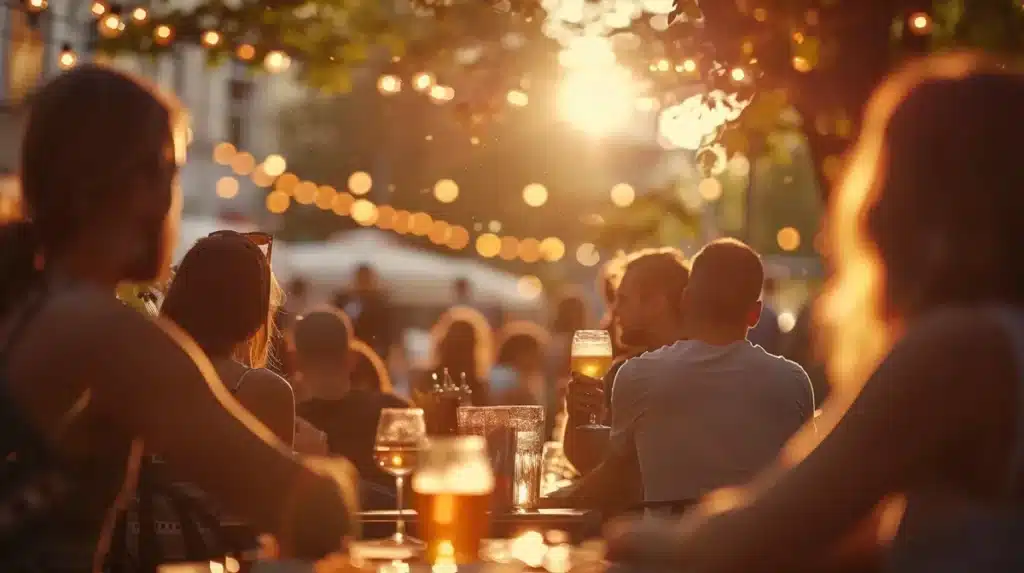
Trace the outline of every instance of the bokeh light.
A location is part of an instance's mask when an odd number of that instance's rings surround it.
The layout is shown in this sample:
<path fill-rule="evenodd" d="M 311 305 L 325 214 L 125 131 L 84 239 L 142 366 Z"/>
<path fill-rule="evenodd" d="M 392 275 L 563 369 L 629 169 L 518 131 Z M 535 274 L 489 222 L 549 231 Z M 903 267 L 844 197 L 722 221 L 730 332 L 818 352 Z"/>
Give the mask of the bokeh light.
<path fill-rule="evenodd" d="M 518 255 L 519 243 L 518 239 L 512 236 L 505 236 L 501 238 L 499 253 L 499 257 L 508 261 L 514 260 Z"/>
<path fill-rule="evenodd" d="M 540 243 L 538 240 L 533 238 L 525 238 L 519 241 L 517 257 L 525 263 L 531 264 L 536 262 L 541 258 Z"/>
<path fill-rule="evenodd" d="M 461 226 L 453 226 L 447 242 L 448 247 L 454 250 L 459 250 L 464 249 L 469 245 L 470 237 L 468 230 Z"/>
<path fill-rule="evenodd" d="M 213 152 L 213 158 L 216 163 L 227 166 L 231 164 L 237 152 L 235 146 L 228 142 L 221 142 L 214 147 Z"/>
<path fill-rule="evenodd" d="M 382 75 L 378 80 L 377 86 L 380 93 L 387 95 L 395 94 L 401 91 L 401 80 L 397 76 L 391 75 Z"/>
<path fill-rule="evenodd" d="M 346 192 L 342 192 L 335 195 L 332 201 L 331 210 L 336 214 L 342 216 L 346 216 L 350 215 L 355 199 L 352 195 Z"/>
<path fill-rule="evenodd" d="M 280 191 L 287 194 L 291 194 L 299 183 L 298 177 L 292 173 L 285 173 L 278 178 L 275 184 L 275 188 Z"/>
<path fill-rule="evenodd" d="M 240 184 L 234 177 L 226 176 L 219 179 L 216 184 L 216 194 L 223 199 L 230 199 L 238 195 Z"/>
<path fill-rule="evenodd" d="M 517 289 L 520 295 L 529 300 L 538 298 L 543 293 L 543 283 L 538 277 L 531 275 L 527 275 L 520 278 L 517 283 Z"/>
<path fill-rule="evenodd" d="M 328 185 L 324 185 L 317 188 L 314 201 L 317 207 L 323 210 L 331 210 L 333 207 L 333 200 L 337 193 L 337 191 L 332 187 Z"/>
<path fill-rule="evenodd" d="M 491 233 L 485 233 L 478 236 L 476 240 L 476 249 L 479 255 L 486 258 L 493 258 L 499 254 L 501 247 L 501 240 L 498 236 Z"/>
<path fill-rule="evenodd" d="M 707 177 L 700 181 L 697 188 L 699 195 L 705 200 L 710 202 L 718 200 L 722 196 L 723 188 L 721 183 L 717 178 L 711 177 Z"/>
<path fill-rule="evenodd" d="M 270 154 L 264 160 L 262 166 L 262 170 L 267 174 L 273 177 L 277 177 L 283 174 L 287 168 L 287 162 L 281 155 L 275 154 Z"/>
<path fill-rule="evenodd" d="M 316 184 L 310 181 L 302 181 L 293 189 L 292 194 L 296 202 L 300 204 L 307 205 L 311 204 L 315 201 L 317 190 Z"/>
<path fill-rule="evenodd" d="M 351 218 L 358 224 L 364 226 L 371 226 L 377 221 L 378 213 L 376 205 L 368 200 L 364 199 L 359 199 L 354 202 L 351 208 Z"/>
<path fill-rule="evenodd" d="M 796 324 L 796 317 L 791 311 L 786 311 L 779 313 L 777 320 L 778 327 L 782 333 L 787 333 L 793 330 Z"/>
<path fill-rule="evenodd" d="M 545 261 L 552 262 L 556 262 L 560 260 L 564 257 L 566 250 L 564 242 L 560 239 L 556 237 L 548 237 L 541 241 L 539 246 L 541 256 Z"/>
<path fill-rule="evenodd" d="M 350 175 L 347 182 L 349 190 L 356 195 L 365 195 L 372 189 L 372 178 L 367 172 L 357 171 Z"/>
<path fill-rule="evenodd" d="M 562 80 L 559 86 L 556 103 L 559 116 L 577 129 L 594 136 L 602 136 L 623 128 L 627 125 L 633 113 L 637 96 L 635 81 L 626 69 L 613 65 L 599 67 L 570 70 Z"/>
<path fill-rule="evenodd" d="M 595 245 L 591 243 L 583 243 L 576 249 L 576 256 L 577 260 L 581 265 L 591 267 L 597 265 L 600 261 L 600 255 Z"/>
<path fill-rule="evenodd" d="M 801 239 L 799 231 L 793 227 L 784 227 L 778 231 L 776 238 L 778 246 L 785 251 L 793 251 L 799 248 L 801 241 Z"/>
<path fill-rule="evenodd" d="M 271 213 L 276 214 L 282 214 L 289 208 L 291 199 L 287 193 L 275 190 L 268 194 L 265 201 L 267 210 Z"/>
<path fill-rule="evenodd" d="M 528 206 L 535 207 L 539 207 L 545 204 L 548 198 L 548 191 L 542 184 L 536 183 L 532 183 L 523 188 L 523 200 Z"/>
<path fill-rule="evenodd" d="M 435 199 L 442 203 L 452 203 L 458 198 L 459 192 L 458 186 L 452 179 L 440 179 L 434 186 L 433 191 Z"/>
<path fill-rule="evenodd" d="M 610 193 L 611 200 L 613 204 L 619 207 L 627 207 L 632 204 L 635 199 L 635 191 L 633 187 L 627 183 L 620 183 L 613 186 Z"/>
<path fill-rule="evenodd" d="M 418 212 L 411 215 L 410 222 L 410 231 L 417 236 L 426 236 L 429 232 L 433 223 L 433 218 L 428 213 L 422 212 Z"/>
<path fill-rule="evenodd" d="M 256 166 L 256 162 L 254 156 L 247 152 L 240 152 L 235 155 L 231 161 L 231 167 L 234 172 L 239 175 L 244 176 L 251 174 Z"/>

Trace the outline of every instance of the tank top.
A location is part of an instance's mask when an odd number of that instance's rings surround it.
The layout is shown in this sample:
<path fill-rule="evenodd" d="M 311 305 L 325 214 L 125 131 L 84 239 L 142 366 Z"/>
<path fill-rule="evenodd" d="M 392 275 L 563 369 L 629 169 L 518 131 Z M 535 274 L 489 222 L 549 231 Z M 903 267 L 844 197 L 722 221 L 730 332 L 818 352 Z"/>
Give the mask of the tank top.
<path fill-rule="evenodd" d="M 1009 473 L 1006 477 L 1004 492 L 997 505 L 986 505 L 946 490 L 917 491 L 907 495 L 907 508 L 899 531 L 890 550 L 887 570 L 896 573 L 1004 573 L 1024 571 L 1024 310 L 1000 308 L 991 311 L 993 316 L 1003 327 L 1012 343 L 1017 372 L 1018 403 L 1015 439 Z"/>
<path fill-rule="evenodd" d="M 45 304 L 46 297 L 44 292 L 26 306 L 21 316 L 16 318 L 0 350 L 0 456 L 3 460 L 0 472 L 0 570 L 6 573 L 65 572 L 87 572 L 93 570 L 102 532 L 110 509 L 124 485 L 131 449 L 130 441 L 112 445 L 81 459 L 72 459 L 59 453 L 37 428 L 28 421 L 10 394 L 7 367 L 11 351 Z M 38 381 L 43 385 L 57 381 Z"/>

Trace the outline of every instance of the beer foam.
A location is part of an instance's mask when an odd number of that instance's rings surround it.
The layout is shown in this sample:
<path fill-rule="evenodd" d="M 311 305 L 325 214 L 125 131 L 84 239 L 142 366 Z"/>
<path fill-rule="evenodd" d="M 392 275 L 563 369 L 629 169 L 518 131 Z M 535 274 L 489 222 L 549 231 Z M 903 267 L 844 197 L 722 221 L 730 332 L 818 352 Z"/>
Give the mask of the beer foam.
<path fill-rule="evenodd" d="M 425 494 L 483 495 L 492 493 L 494 486 L 494 478 L 489 464 L 484 460 L 470 461 L 447 467 L 424 467 L 414 474 L 412 478 L 412 487 L 415 492 Z"/>

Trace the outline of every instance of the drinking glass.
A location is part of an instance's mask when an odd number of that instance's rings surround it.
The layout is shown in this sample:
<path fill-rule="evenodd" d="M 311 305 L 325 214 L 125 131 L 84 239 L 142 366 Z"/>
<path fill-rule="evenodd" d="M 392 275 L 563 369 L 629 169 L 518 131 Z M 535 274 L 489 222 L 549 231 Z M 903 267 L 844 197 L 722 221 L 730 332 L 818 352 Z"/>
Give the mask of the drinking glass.
<path fill-rule="evenodd" d="M 415 502 L 419 517 L 419 531 L 426 544 L 425 557 L 429 565 L 463 565 L 478 562 L 481 538 L 488 532 L 488 511 L 490 504 L 490 495 L 494 488 L 494 479 L 485 441 L 481 436 L 458 436 L 454 437 L 432 437 L 424 449 L 419 469 L 412 479 L 412 488 L 415 493 Z"/>
<path fill-rule="evenodd" d="M 579 330 L 574 333 L 571 348 L 571 370 L 594 379 L 602 379 L 610 369 L 613 363 L 613 352 L 611 338 L 608 332 L 603 330 Z M 591 468 L 603 455 L 610 433 L 610 428 L 599 423 L 595 415 L 591 414 L 588 424 L 575 428 L 575 438 L 582 468 Z"/>
<path fill-rule="evenodd" d="M 396 478 L 396 502 L 398 513 L 395 533 L 387 542 L 395 546 L 419 546 L 419 541 L 405 535 L 405 529 L 403 497 L 404 479 L 416 468 L 418 456 L 426 436 L 426 429 L 423 410 L 418 408 L 385 408 L 381 412 L 377 430 L 375 448 L 375 459 L 379 467 Z"/>

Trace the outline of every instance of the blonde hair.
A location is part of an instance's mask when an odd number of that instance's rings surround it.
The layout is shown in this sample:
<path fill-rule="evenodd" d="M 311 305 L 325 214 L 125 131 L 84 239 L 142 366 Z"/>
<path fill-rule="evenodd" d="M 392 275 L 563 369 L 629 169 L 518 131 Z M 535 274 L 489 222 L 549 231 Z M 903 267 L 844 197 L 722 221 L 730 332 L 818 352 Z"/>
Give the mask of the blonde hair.
<path fill-rule="evenodd" d="M 263 368 L 272 363 L 278 358 L 272 355 L 273 339 L 280 334 L 275 320 L 276 314 L 285 301 L 285 293 L 272 270 L 270 276 L 270 293 L 267 319 L 264 325 L 248 340 L 243 343 L 236 349 L 235 358 L 252 368 Z"/>

